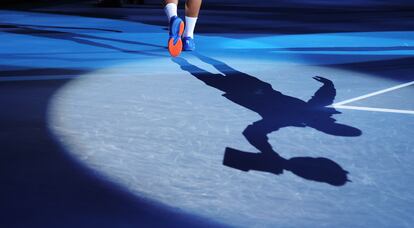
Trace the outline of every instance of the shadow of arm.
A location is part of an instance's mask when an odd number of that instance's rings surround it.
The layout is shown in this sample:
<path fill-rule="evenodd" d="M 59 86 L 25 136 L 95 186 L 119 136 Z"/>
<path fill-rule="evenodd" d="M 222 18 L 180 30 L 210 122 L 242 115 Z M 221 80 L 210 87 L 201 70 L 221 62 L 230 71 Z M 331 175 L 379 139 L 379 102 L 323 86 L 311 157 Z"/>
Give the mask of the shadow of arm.
<path fill-rule="evenodd" d="M 309 105 L 322 107 L 327 106 L 333 104 L 334 101 L 336 96 L 336 90 L 332 81 L 323 77 L 315 76 L 314 79 L 324 84 L 323 85 L 323 86 L 319 88 L 308 102 Z"/>

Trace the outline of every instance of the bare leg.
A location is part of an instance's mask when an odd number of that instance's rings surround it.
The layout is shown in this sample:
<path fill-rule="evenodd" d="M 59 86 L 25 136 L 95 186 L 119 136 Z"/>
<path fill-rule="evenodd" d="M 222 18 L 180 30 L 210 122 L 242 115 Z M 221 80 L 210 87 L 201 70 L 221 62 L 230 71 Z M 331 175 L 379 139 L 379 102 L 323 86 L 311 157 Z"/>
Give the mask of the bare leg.
<path fill-rule="evenodd" d="M 199 13 L 202 1 L 203 0 L 186 0 L 185 9 L 185 29 L 183 35 L 183 39 L 184 45 L 183 49 L 186 51 L 191 51 L 195 50 L 194 33 Z"/>
<path fill-rule="evenodd" d="M 174 3 L 174 4 L 178 5 L 178 0 L 164 0 L 163 2 L 163 6 L 164 6 L 170 3 Z"/>
<path fill-rule="evenodd" d="M 203 0 L 187 0 L 185 6 L 185 12 L 186 16 L 191 17 L 198 17 L 202 1 Z M 165 0 L 168 1 L 172 1 L 170 0 Z"/>
<path fill-rule="evenodd" d="M 202 0 L 187 0 L 186 3 L 185 7 L 186 9 L 186 16 L 193 17 L 198 17 L 201 6 Z M 174 3 L 174 4 L 178 5 L 178 0 L 164 0 L 163 2 L 164 6 L 170 3 Z"/>

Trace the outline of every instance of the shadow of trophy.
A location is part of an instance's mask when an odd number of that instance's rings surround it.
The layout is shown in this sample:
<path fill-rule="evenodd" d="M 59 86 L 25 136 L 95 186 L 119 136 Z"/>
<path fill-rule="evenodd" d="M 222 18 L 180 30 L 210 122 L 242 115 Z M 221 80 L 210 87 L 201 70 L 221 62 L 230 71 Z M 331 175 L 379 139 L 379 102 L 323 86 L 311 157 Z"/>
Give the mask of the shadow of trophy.
<path fill-rule="evenodd" d="M 342 186 L 351 181 L 347 177 L 348 172 L 344 170 L 335 162 L 329 159 L 321 157 L 314 158 L 310 157 L 296 157 L 289 159 L 282 158 L 277 153 L 257 153 L 245 152 L 231 148 L 226 148 L 223 161 L 223 165 L 236 169 L 247 172 L 251 170 L 266 172 L 278 175 L 283 173 L 283 170 L 289 171 L 300 177 L 309 180 L 326 183 L 335 186 Z"/>

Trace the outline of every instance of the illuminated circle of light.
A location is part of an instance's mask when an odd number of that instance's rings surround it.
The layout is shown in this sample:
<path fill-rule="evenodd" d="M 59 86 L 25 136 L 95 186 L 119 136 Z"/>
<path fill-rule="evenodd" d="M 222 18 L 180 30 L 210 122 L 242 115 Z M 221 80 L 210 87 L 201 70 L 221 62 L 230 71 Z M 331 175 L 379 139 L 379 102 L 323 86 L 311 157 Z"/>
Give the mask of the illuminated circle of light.
<path fill-rule="evenodd" d="M 325 194 L 333 194 L 331 186 L 304 180 L 288 172 L 279 176 L 258 172 L 243 172 L 226 167 L 222 165 L 224 149 L 230 147 L 252 152 L 258 151 L 246 141 L 242 134 L 245 127 L 260 118 L 257 114 L 222 97 L 222 92 L 205 84 L 183 70 L 168 58 L 161 58 L 157 60 L 134 62 L 96 71 L 69 82 L 55 94 L 49 108 L 49 126 L 54 135 L 79 162 L 93 170 L 97 171 L 109 180 L 125 188 L 134 194 L 146 197 L 189 212 L 208 217 L 223 223 L 238 226 L 254 226 L 286 225 L 294 219 L 303 225 L 315 225 L 317 221 L 307 220 L 308 214 L 295 208 L 305 208 L 310 209 L 311 205 L 326 203 L 331 212 L 324 207 L 313 208 L 317 213 L 334 214 L 338 208 L 335 203 L 324 200 Z M 220 59 L 239 71 L 246 73 L 271 84 L 273 88 L 291 96 L 307 101 L 321 84 L 311 79 L 316 75 L 323 75 L 334 81 L 350 75 L 362 81 L 371 79 L 361 74 L 321 67 L 305 66 L 286 62 L 262 61 L 239 59 Z M 335 158 L 335 155 L 323 150 L 304 150 L 298 155 L 297 145 L 313 142 L 316 133 L 320 142 L 332 140 L 332 136 L 327 136 L 310 129 L 287 128 L 274 133 L 270 138 L 271 144 L 277 147 L 283 156 L 288 157 L 303 155 Z M 214 74 L 220 73 L 217 69 L 191 56 L 190 62 Z M 312 188 L 303 189 L 304 183 Z M 161 67 L 154 68 L 154 61 Z M 345 91 L 344 97 L 351 95 Z M 301 134 L 300 138 L 291 136 Z M 336 192 L 347 191 L 341 189 Z"/>

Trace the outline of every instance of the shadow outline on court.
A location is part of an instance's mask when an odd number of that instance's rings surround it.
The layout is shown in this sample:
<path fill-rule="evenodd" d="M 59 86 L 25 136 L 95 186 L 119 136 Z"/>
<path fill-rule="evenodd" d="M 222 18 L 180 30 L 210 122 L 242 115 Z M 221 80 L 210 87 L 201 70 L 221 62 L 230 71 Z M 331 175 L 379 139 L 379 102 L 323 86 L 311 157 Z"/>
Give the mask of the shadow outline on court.
<path fill-rule="evenodd" d="M 64 40 L 74 42 L 79 44 L 91 46 L 99 48 L 103 48 L 115 51 L 132 54 L 141 54 L 145 56 L 159 56 L 164 57 L 165 55 L 153 52 L 165 49 L 165 47 L 160 45 L 136 41 L 121 39 L 105 37 L 96 35 L 85 34 L 59 30 L 79 30 L 104 31 L 108 32 L 109 31 L 104 29 L 98 28 L 71 27 L 59 26 L 46 26 L 23 24 L 14 24 L 8 23 L 6 24 L 0 24 L 0 32 L 4 32 L 14 34 L 45 38 L 52 39 Z M 141 50 L 131 50 L 119 47 L 110 43 L 115 42 L 125 44 L 140 46 L 153 47 L 154 49 L 145 51 Z M 114 33 L 122 33 L 122 31 L 113 30 L 109 30 Z"/>
<path fill-rule="evenodd" d="M 278 91 L 273 89 L 270 84 L 250 75 L 239 71 L 218 60 L 200 54 L 194 53 L 200 60 L 216 68 L 221 74 L 213 74 L 190 63 L 185 59 L 180 57 L 171 59 L 185 71 L 191 74 L 208 85 L 224 92 L 223 96 L 233 102 L 259 114 L 263 118 L 247 126 L 243 133 L 248 142 L 260 151 L 260 153 L 243 152 L 232 148 L 226 148 L 223 161 L 223 165 L 243 171 L 253 170 L 271 173 L 278 175 L 283 173 L 283 169 L 289 171 L 305 179 L 326 183 L 335 186 L 343 186 L 349 181 L 347 176 L 348 172 L 335 162 L 327 158 L 297 157 L 286 159 L 280 156 L 272 147 L 268 141 L 267 135 L 284 127 L 310 127 L 327 134 L 336 136 L 353 137 L 359 136 L 363 133 L 357 128 L 339 123 L 331 116 L 341 113 L 328 105 L 332 105 L 336 95 L 336 90 L 332 81 L 326 78 L 318 76 L 312 78 L 323 84 L 307 102 L 297 98 L 285 95 Z"/>

